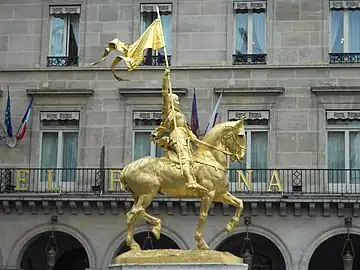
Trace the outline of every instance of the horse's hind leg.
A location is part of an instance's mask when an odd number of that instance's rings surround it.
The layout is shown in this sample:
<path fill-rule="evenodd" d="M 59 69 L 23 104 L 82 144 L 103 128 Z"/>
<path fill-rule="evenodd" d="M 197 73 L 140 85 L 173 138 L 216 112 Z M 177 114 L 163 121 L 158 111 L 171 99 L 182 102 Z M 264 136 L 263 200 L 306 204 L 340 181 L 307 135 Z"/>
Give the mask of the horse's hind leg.
<path fill-rule="evenodd" d="M 126 243 L 128 247 L 130 247 L 131 250 L 139 250 L 141 249 L 134 239 L 133 234 L 133 229 L 136 222 L 137 216 L 139 212 L 141 207 L 141 203 L 139 203 L 140 199 L 140 197 L 137 199 L 135 199 L 134 203 L 131 209 L 130 210 L 126 215 L 127 221 L 126 219 L 127 227 L 127 232 Z"/>
<path fill-rule="evenodd" d="M 208 216 L 208 212 L 214 197 L 214 192 L 208 192 L 201 198 L 199 220 L 198 225 L 196 229 L 195 238 L 197 244 L 197 248 L 203 250 L 209 249 L 208 245 L 206 243 L 203 238 L 203 231 L 207 216 Z"/>
<path fill-rule="evenodd" d="M 148 194 L 143 194 L 145 195 L 140 195 L 138 199 L 134 203 L 133 207 L 131 209 L 127 214 L 127 233 L 126 244 L 133 250 L 138 250 L 142 248 L 136 242 L 133 237 L 133 230 L 136 220 L 139 215 L 141 216 L 150 223 L 154 225 L 153 232 L 157 240 L 160 236 L 161 224 L 160 220 L 146 213 L 145 210 L 150 204 L 154 195 Z"/>
<path fill-rule="evenodd" d="M 218 195 L 216 196 L 215 201 L 220 202 L 234 206 L 236 209 L 236 210 L 235 214 L 227 224 L 226 229 L 226 230 L 229 234 L 239 222 L 241 214 L 243 210 L 243 202 L 242 200 L 237 198 L 230 193 L 228 192 L 225 193 L 220 195 Z"/>

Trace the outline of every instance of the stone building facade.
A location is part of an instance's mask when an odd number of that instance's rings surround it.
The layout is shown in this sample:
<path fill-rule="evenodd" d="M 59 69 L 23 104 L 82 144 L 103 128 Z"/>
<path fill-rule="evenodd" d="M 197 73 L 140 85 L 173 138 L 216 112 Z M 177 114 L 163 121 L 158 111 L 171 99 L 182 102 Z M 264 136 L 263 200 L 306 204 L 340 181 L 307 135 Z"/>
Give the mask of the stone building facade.
<path fill-rule="evenodd" d="M 230 165 L 230 190 L 245 201 L 245 217 L 253 217 L 246 227 L 243 221 L 232 235 L 226 235 L 224 228 L 234 208 L 216 204 L 212 207 L 205 232 L 205 238 L 211 247 L 241 255 L 244 233 L 248 228 L 254 249 L 254 269 L 276 269 L 299 270 L 342 267 L 343 234 L 349 230 L 355 248 L 360 245 L 359 194 L 360 153 L 357 147 L 360 115 L 360 46 L 357 42 L 360 1 L 304 0 L 231 1 L 225 0 L 120 1 L 112 0 L 2 0 L 0 4 L 0 112 L 5 114 L 9 88 L 14 136 L 31 98 L 35 97 L 26 134 L 12 149 L 7 138 L 0 139 L 0 157 L 1 197 L 0 265 L 5 269 L 46 269 L 45 249 L 52 227 L 58 240 L 57 269 L 68 269 L 67 261 L 79 262 L 78 269 L 104 269 L 118 253 L 124 251 L 123 242 L 126 229 L 124 212 L 132 206 L 130 196 L 110 181 L 119 169 L 144 154 L 158 155 L 158 149 L 144 141 L 159 120 L 161 109 L 161 80 L 164 70 L 164 55 L 160 52 L 147 52 L 145 65 L 132 72 L 120 65 L 116 73 L 129 81 L 117 81 L 111 74 L 108 61 L 97 66 L 89 65 L 100 58 L 108 42 L 116 37 L 125 42 L 134 42 L 154 16 L 155 5 L 159 4 L 170 57 L 172 85 L 180 100 L 181 107 L 190 119 L 193 92 L 196 88 L 200 128 L 203 132 L 219 95 L 223 93 L 218 123 L 245 116 L 248 141 L 248 152 L 244 166 L 253 172 L 253 187 L 247 191 L 236 165 Z M 151 242 L 158 247 L 194 248 L 193 231 L 196 225 L 199 208 L 199 200 L 181 200 L 159 196 L 151 205 L 150 212 L 163 219 L 163 238 Z M 146 241 L 148 227 L 140 222 L 136 229 L 141 243 Z M 275 174 L 283 189 L 266 192 L 270 180 Z M 354 263 L 360 265 L 357 255 Z"/>

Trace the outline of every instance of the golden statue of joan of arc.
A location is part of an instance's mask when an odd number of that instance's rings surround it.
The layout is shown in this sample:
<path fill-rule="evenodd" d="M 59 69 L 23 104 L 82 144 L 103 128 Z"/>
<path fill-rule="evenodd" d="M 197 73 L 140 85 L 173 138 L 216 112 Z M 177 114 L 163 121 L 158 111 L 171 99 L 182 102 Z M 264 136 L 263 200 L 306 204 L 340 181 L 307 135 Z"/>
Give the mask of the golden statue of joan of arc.
<path fill-rule="evenodd" d="M 151 140 L 161 147 L 165 149 L 167 153 L 167 158 L 177 163 L 181 163 L 182 175 L 186 177 L 187 181 L 187 188 L 205 192 L 208 190 L 197 183 L 192 173 L 193 157 L 193 153 L 191 145 L 191 141 L 198 141 L 197 137 L 191 130 L 187 123 L 187 120 L 185 116 L 181 111 L 179 105 L 179 99 L 177 95 L 169 93 L 169 69 L 166 69 L 164 74 L 162 90 L 163 102 L 163 120 L 159 126 L 151 133 Z M 169 137 L 163 135 L 167 132 L 169 133 Z M 156 139 L 161 136 L 163 138 Z M 174 107 L 172 109 L 172 103 Z"/>

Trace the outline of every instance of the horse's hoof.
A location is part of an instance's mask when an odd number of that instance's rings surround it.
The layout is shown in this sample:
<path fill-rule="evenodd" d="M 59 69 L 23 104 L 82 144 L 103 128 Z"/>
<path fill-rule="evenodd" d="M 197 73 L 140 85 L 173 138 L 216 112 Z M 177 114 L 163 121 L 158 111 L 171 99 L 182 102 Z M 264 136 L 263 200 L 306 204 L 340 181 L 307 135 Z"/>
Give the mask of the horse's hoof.
<path fill-rule="evenodd" d="M 161 227 L 154 227 L 152 230 L 152 232 L 156 239 L 158 240 L 160 239 L 161 231 Z"/>
<path fill-rule="evenodd" d="M 137 243 L 133 243 L 132 245 L 131 243 L 130 249 L 134 251 L 138 251 L 142 249 L 140 247 Z"/>
<path fill-rule="evenodd" d="M 198 243 L 197 248 L 200 250 L 210 250 L 209 246 L 203 241 L 200 243 Z"/>
<path fill-rule="evenodd" d="M 228 224 L 227 222 L 226 229 L 227 233 L 229 233 L 233 230 L 234 226 L 233 224 L 229 222 Z"/>

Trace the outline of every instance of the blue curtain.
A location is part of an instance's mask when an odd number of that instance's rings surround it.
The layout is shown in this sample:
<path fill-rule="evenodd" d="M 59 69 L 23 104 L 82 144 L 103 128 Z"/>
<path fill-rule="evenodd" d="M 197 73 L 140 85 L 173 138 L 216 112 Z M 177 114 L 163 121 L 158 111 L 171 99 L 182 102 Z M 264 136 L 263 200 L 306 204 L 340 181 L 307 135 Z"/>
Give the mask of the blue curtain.
<path fill-rule="evenodd" d="M 63 132 L 63 162 L 62 167 L 65 169 L 69 169 L 67 170 L 63 170 L 62 179 L 63 182 L 75 182 L 76 178 L 76 170 L 77 164 L 78 142 L 78 133 L 76 132 Z"/>
<path fill-rule="evenodd" d="M 266 132 L 262 132 L 258 131 L 260 132 L 252 132 L 251 135 L 251 169 L 255 169 L 253 173 L 253 181 L 254 183 L 259 182 L 265 182 L 267 181 L 267 177 L 268 159 L 268 133 Z M 261 170 L 261 169 L 265 169 L 266 170 Z"/>
<path fill-rule="evenodd" d="M 360 10 L 351 10 L 353 11 L 349 11 L 349 50 L 350 53 L 359 53 L 360 51 L 360 40 L 359 36 L 360 30 Z"/>
<path fill-rule="evenodd" d="M 345 172 L 340 170 L 345 169 L 345 132 L 328 132 L 327 144 L 327 150 L 328 170 L 329 168 L 328 175 L 328 179 L 329 183 L 345 183 Z"/>
<path fill-rule="evenodd" d="M 253 16 L 253 42 L 252 53 L 255 54 L 265 54 L 265 38 L 266 40 L 265 33 L 265 12 L 260 12 L 262 13 L 254 13 Z"/>
<path fill-rule="evenodd" d="M 42 144 L 41 163 L 41 167 L 42 169 L 40 181 L 47 181 L 47 170 L 49 169 L 53 169 L 57 168 L 58 143 L 58 133 L 56 132 L 43 132 L 42 135 Z M 56 180 L 56 176 L 57 172 L 55 170 L 53 177 L 53 182 L 57 181 Z"/>
<path fill-rule="evenodd" d="M 146 156 L 150 156 L 151 143 L 149 137 L 150 139 L 150 132 L 137 132 L 135 133 L 134 152 L 134 160 L 136 160 L 142 157 Z"/>
<path fill-rule="evenodd" d="M 171 55 L 171 14 L 162 14 L 161 17 L 161 21 L 163 29 L 167 52 L 168 55 Z M 162 55 L 164 55 L 164 52 L 162 48 L 159 50 Z"/>
<path fill-rule="evenodd" d="M 356 169 L 356 171 L 351 171 L 350 183 L 355 184 L 353 183 L 359 184 L 360 182 L 360 132 L 356 131 L 352 132 L 350 132 L 349 137 L 350 157 L 350 169 Z"/>
<path fill-rule="evenodd" d="M 148 28 L 155 18 L 154 17 L 154 13 L 152 12 L 143 12 L 142 15 L 141 30 L 141 34 Z"/>
<path fill-rule="evenodd" d="M 64 42 L 65 28 L 65 18 L 63 14 L 55 15 L 54 13 L 51 18 L 51 50 L 50 55 L 53 56 L 64 56 L 67 54 L 64 50 L 65 46 Z"/>
<path fill-rule="evenodd" d="M 343 40 L 344 36 L 344 16 L 343 11 L 332 10 L 331 13 L 331 52 L 334 53 L 343 53 L 344 51 L 344 44 Z"/>
<path fill-rule="evenodd" d="M 248 52 L 248 45 L 247 47 L 248 39 L 248 13 L 236 13 L 235 17 L 236 21 L 235 43 L 235 53 L 238 54 L 247 54 Z"/>

